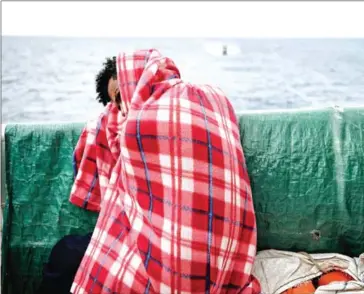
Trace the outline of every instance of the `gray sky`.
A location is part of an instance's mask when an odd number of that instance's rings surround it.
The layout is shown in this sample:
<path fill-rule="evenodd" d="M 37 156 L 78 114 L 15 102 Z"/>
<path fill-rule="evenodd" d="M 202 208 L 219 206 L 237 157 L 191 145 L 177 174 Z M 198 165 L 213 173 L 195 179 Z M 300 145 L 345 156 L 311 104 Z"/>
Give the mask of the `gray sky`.
<path fill-rule="evenodd" d="M 333 37 L 364 37 L 364 2 L 252 2 L 103 2 L 2 2 L 2 35 L 36 35 L 59 36 L 96 36 L 167 37 Z"/>

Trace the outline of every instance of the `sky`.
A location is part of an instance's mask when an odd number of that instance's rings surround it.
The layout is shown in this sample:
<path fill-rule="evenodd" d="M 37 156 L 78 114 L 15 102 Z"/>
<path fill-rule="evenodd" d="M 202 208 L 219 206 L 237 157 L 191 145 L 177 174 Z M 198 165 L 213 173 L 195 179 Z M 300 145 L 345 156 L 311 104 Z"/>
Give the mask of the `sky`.
<path fill-rule="evenodd" d="M 327 1 L 319 2 L 315 1 L 307 2 L 261 2 L 225 2 L 198 2 L 194 1 L 186 2 L 140 2 L 32 2 L 2 2 L 2 35 L 30 36 L 107 37 L 258 37 L 305 37 L 319 38 L 324 37 L 364 37 L 364 2 L 331 2 Z"/>

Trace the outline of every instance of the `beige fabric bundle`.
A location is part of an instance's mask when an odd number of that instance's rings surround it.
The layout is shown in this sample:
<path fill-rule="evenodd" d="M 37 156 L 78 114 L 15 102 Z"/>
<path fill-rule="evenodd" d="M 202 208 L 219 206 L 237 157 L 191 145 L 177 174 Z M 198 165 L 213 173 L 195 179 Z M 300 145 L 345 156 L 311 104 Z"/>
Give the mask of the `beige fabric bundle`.
<path fill-rule="evenodd" d="M 271 250 L 266 250 L 258 253 L 253 268 L 253 274 L 259 281 L 261 285 L 262 293 L 267 294 L 279 294 L 288 289 L 310 280 L 319 276 L 326 272 L 333 270 L 340 270 L 352 276 L 355 280 L 347 283 L 341 282 L 337 282 L 324 286 L 318 287 L 315 294 L 360 294 L 364 294 L 364 253 L 358 258 L 351 258 L 344 255 L 333 253 L 319 254 L 297 253 L 285 251 Z"/>

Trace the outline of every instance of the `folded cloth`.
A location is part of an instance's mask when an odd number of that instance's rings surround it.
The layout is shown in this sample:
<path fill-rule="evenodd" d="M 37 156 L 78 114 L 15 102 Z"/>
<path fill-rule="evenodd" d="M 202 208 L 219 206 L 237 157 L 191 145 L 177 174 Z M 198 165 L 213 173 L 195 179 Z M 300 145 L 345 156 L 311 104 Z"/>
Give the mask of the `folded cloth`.
<path fill-rule="evenodd" d="M 96 121 L 90 121 L 82 131 L 75 149 L 73 159 L 75 178 L 74 184 L 71 191 L 70 201 L 76 205 L 89 210 L 100 212 L 101 196 L 105 194 L 111 174 L 120 153 L 120 140 L 119 135 L 123 120 L 125 119 L 114 104 L 109 103 Z"/>
<path fill-rule="evenodd" d="M 250 185 L 241 144 L 238 124 L 233 108 L 221 90 L 206 85 L 198 86 L 185 83 L 180 79 L 180 74 L 172 60 L 161 56 L 157 50 L 143 50 L 130 54 L 120 54 L 117 58 L 117 74 L 122 103 L 120 112 L 114 105 L 109 105 L 96 123 L 85 128 L 75 151 L 75 170 L 77 174 L 70 201 L 83 208 L 99 211 L 99 217 L 89 245 L 76 275 L 71 293 L 173 293 L 260 293 L 259 283 L 251 274 L 256 251 L 256 224 Z"/>
<path fill-rule="evenodd" d="M 318 254 L 299 253 L 275 250 L 264 250 L 257 254 L 253 269 L 253 274 L 260 282 L 262 293 L 267 294 L 279 294 L 291 288 L 311 280 L 333 270 L 339 270 L 349 275 L 354 280 L 347 282 L 337 282 L 327 285 L 318 287 L 314 293 L 317 294 L 346 293 L 360 293 L 364 294 L 364 253 L 358 258 L 351 258 L 344 255 L 334 253 Z"/>

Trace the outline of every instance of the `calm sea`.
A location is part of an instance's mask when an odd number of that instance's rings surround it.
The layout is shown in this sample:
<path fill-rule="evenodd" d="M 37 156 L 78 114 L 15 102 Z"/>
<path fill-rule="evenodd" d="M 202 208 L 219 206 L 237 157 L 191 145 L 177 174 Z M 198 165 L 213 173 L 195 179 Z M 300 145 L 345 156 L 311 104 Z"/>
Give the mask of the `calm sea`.
<path fill-rule="evenodd" d="M 103 107 L 95 101 L 94 79 L 105 57 L 116 55 L 119 51 L 154 47 L 159 49 L 163 54 L 173 58 L 180 70 L 184 80 L 197 83 L 208 83 L 217 85 L 225 91 L 237 111 L 244 110 L 314 107 L 334 105 L 364 104 L 364 39 L 176 39 L 75 38 L 17 37 L 2 37 L 2 122 L 67 121 L 82 121 L 95 118 Z M 222 45 L 227 44 L 228 56 L 222 56 Z"/>

